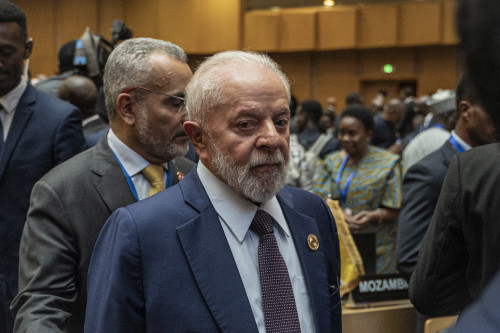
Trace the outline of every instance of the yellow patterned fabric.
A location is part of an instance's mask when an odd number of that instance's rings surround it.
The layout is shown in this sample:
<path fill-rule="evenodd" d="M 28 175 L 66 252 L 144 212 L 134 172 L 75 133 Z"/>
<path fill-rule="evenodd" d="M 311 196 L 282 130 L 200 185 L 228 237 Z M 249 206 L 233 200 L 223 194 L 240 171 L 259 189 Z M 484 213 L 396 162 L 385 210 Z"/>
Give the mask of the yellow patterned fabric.
<path fill-rule="evenodd" d="M 344 190 L 347 180 L 354 170 L 356 172 L 348 189 L 345 203 L 341 207 L 351 209 L 353 215 L 362 210 L 372 210 L 383 207 L 399 209 L 401 204 L 401 168 L 399 156 L 379 147 L 369 145 L 367 154 L 361 160 L 358 165 L 347 165 L 341 174 L 340 187 L 336 184 L 335 179 L 343 161 L 343 151 L 338 151 L 326 156 L 314 187 L 313 191 L 326 199 L 329 195 L 336 200 L 340 200 L 340 191 Z M 371 223 L 362 233 L 375 233 L 376 251 L 376 274 L 391 273 L 396 272 L 396 258 L 395 254 L 397 229 L 397 221 L 385 221 L 381 224 Z"/>
<path fill-rule="evenodd" d="M 339 239 L 339 243 L 341 264 L 341 278 L 340 295 L 341 297 L 356 288 L 359 282 L 361 276 L 365 274 L 363 262 L 356 245 L 353 239 L 346 222 L 345 221 L 343 212 L 337 200 L 327 199 L 327 203 L 335 219 Z"/>

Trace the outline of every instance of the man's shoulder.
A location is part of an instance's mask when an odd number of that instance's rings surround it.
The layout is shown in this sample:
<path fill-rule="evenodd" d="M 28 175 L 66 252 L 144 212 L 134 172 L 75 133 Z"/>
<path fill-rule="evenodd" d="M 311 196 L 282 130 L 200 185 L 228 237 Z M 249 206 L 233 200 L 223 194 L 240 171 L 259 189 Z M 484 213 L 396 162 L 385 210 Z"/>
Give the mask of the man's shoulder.
<path fill-rule="evenodd" d="M 451 134 L 447 131 L 438 127 L 432 127 L 427 129 L 426 129 L 415 136 L 412 141 L 408 144 L 407 148 L 409 148 L 416 145 L 424 145 L 428 143 L 428 141 L 439 140 L 445 141 L 450 135 Z"/>
<path fill-rule="evenodd" d="M 37 114 L 43 114 L 43 117 L 49 118 L 54 117 L 58 118 L 61 117 L 66 117 L 70 113 L 78 110 L 76 107 L 56 97 L 51 96 L 36 88 L 30 85 L 28 85 L 25 92 L 22 96 L 20 101 L 18 105 L 23 105 L 24 102 L 31 106 L 35 109 Z"/>
<path fill-rule="evenodd" d="M 476 147 L 460 154 L 458 154 L 456 158 L 459 165 L 459 171 L 464 177 L 473 176 L 472 178 L 476 180 L 483 177 L 489 177 L 500 174 L 500 142 L 477 147 Z"/>
<path fill-rule="evenodd" d="M 290 206 L 295 210 L 306 215 L 313 215 L 321 213 L 321 207 L 325 207 L 324 200 L 318 195 L 310 192 L 290 185 L 286 185 L 278 194 L 278 198 L 283 201 Z"/>
<path fill-rule="evenodd" d="M 91 148 L 85 150 L 51 169 L 51 170 L 39 180 L 52 185 L 63 183 L 72 184 L 76 184 L 76 180 L 81 179 L 88 178 L 93 172 L 92 166 L 96 163 L 96 156 L 99 155 L 102 157 L 107 156 L 111 159 L 113 157 L 110 149 L 98 144 Z M 67 180 L 73 180 L 70 182 Z"/>
<path fill-rule="evenodd" d="M 445 142 L 442 147 L 434 151 L 427 155 L 412 166 L 408 170 L 409 173 L 413 169 L 427 169 L 431 171 L 435 170 L 441 166 L 447 169 L 448 164 L 451 159 L 456 153 L 452 147 L 446 142 Z"/>
<path fill-rule="evenodd" d="M 172 164 L 181 172 L 185 174 L 191 170 L 196 164 L 192 161 L 183 156 L 179 156 L 181 157 L 177 157 L 172 160 Z"/>
<path fill-rule="evenodd" d="M 479 146 L 469 150 L 461 154 L 460 155 L 460 159 L 467 162 L 472 163 L 484 163 L 487 159 L 491 163 L 496 163 L 500 157 L 500 143 L 494 143 L 490 144 Z"/>

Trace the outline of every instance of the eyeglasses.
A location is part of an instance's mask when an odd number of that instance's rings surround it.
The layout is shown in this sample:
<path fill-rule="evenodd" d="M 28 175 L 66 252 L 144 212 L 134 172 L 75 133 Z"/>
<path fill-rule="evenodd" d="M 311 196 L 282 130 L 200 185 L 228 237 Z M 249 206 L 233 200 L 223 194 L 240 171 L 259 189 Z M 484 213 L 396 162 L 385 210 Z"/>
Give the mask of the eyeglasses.
<path fill-rule="evenodd" d="M 163 92 L 139 86 L 136 86 L 132 87 L 123 89 L 121 93 L 128 93 L 133 90 L 137 89 L 162 95 L 170 97 L 180 101 L 179 108 L 177 112 L 182 113 L 185 109 L 185 98 L 173 95 L 168 94 Z M 175 107 L 178 104 L 174 104 Z"/>

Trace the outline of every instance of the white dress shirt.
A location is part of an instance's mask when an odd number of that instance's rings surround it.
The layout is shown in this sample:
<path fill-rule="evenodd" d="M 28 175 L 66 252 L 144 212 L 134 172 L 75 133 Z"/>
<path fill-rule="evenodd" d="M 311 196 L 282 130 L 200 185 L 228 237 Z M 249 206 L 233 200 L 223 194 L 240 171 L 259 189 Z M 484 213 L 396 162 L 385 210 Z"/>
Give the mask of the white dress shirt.
<path fill-rule="evenodd" d="M 298 255 L 285 218 L 276 196 L 258 207 L 249 200 L 238 195 L 223 182 L 209 171 L 200 161 L 197 167 L 199 177 L 218 215 L 245 289 L 259 332 L 264 333 L 265 328 L 261 297 L 258 269 L 258 249 L 259 237 L 249 229 L 257 209 L 262 209 L 271 215 L 275 220 L 274 231 L 280 251 L 286 264 L 290 277 L 302 332 L 315 332 L 314 320 L 309 298 Z"/>
<path fill-rule="evenodd" d="M 148 180 L 142 175 L 141 171 L 150 164 L 150 163 L 143 158 L 137 153 L 122 142 L 114 133 L 110 128 L 107 137 L 108 143 L 111 149 L 127 173 L 133 183 L 139 200 L 149 197 L 150 184 Z M 165 171 L 168 169 L 168 162 L 161 165 L 164 166 L 163 179 L 165 185 L 167 176 Z"/>
<path fill-rule="evenodd" d="M 3 127 L 3 139 L 5 142 L 12 123 L 17 106 L 27 86 L 27 78 L 23 75 L 19 84 L 12 90 L 0 98 L 0 103 L 4 109 L 0 113 L 0 117 L 1 123 Z"/>
<path fill-rule="evenodd" d="M 464 150 L 465 151 L 466 151 L 472 148 L 472 147 L 456 134 L 455 130 L 452 130 L 451 135 L 459 144 Z"/>

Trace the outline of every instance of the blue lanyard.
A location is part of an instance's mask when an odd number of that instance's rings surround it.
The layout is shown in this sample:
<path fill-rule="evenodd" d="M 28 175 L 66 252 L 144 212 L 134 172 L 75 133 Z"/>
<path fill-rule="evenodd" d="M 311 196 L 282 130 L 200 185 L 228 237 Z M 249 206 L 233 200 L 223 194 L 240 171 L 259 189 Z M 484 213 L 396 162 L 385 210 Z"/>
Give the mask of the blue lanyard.
<path fill-rule="evenodd" d="M 126 179 L 130 189 L 136 200 L 139 201 L 139 200 L 135 186 L 133 182 L 123 166 L 119 159 L 113 151 L 113 154 L 119 165 Z M 168 162 L 167 179 L 167 183 L 166 188 L 172 186 L 173 180 L 173 176 L 172 171 L 171 164 L 172 163 Z"/>
<path fill-rule="evenodd" d="M 455 148 L 458 152 L 459 153 L 461 153 L 465 151 L 465 150 L 453 136 L 450 136 L 449 141 Z"/>
<path fill-rule="evenodd" d="M 345 202 L 348 190 L 353 178 L 357 171 L 357 169 L 354 170 L 348 178 L 345 187 L 343 191 L 341 191 L 340 182 L 342 173 L 345 167 L 348 160 L 349 156 L 347 153 L 342 163 L 338 172 L 335 180 L 337 185 L 340 196 L 340 202 L 341 204 L 345 204 Z"/>
<path fill-rule="evenodd" d="M 166 188 L 172 187 L 171 186 L 173 185 L 173 174 L 171 164 L 169 161 L 168 164 L 167 177 Z"/>

